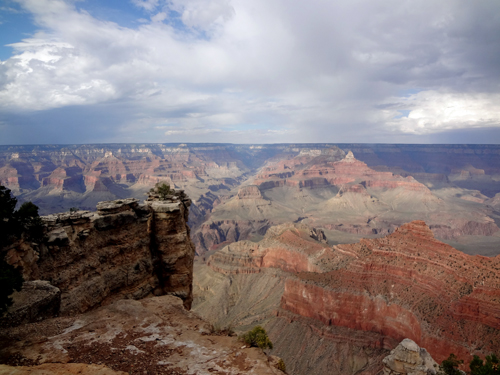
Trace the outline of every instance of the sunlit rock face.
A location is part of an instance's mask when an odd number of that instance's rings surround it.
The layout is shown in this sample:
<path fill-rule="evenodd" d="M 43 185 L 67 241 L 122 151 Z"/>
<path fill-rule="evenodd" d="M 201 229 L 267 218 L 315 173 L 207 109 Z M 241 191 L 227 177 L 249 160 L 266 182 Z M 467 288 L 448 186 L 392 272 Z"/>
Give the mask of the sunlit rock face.
<path fill-rule="evenodd" d="M 61 290 L 61 314 L 72 314 L 85 311 L 120 298 L 140 299 L 153 293 L 157 295 L 170 294 L 181 297 L 188 309 L 192 303 L 192 275 L 194 247 L 190 239 L 190 231 L 187 225 L 189 200 L 181 190 L 164 201 L 150 200 L 140 205 L 136 199 L 100 202 L 96 212 L 80 211 L 46 216 L 42 218 L 45 224 L 45 237 L 41 243 L 16 243 L 7 252 L 8 263 L 21 267 L 26 280 L 46 280 Z"/>
<path fill-rule="evenodd" d="M 383 375 L 404 375 L 408 374 L 415 375 L 433 375 L 437 373 L 438 365 L 429 354 L 425 348 L 421 348 L 413 341 L 409 339 L 404 339 L 388 356 L 383 359 Z"/>
<path fill-rule="evenodd" d="M 264 321 L 275 344 L 275 353 L 284 358 L 291 373 L 306 373 L 313 370 L 310 365 L 313 361 L 321 370 L 340 374 L 353 373 L 375 373 L 382 370 L 382 359 L 406 337 L 421 347 L 425 347 L 433 358 L 440 362 L 453 352 L 467 361 L 474 354 L 482 355 L 500 351 L 500 257 L 469 256 L 436 239 L 428 226 L 422 221 L 415 221 L 398 227 L 391 235 L 376 239 L 364 239 L 357 243 L 331 246 L 316 240 L 307 226 L 300 224 L 271 227 L 262 241 L 255 243 L 245 241 L 229 245 L 213 254 L 208 260 L 208 266 L 198 266 L 199 274 L 195 276 L 195 310 L 211 321 L 245 327 Z M 249 300 L 261 308 L 258 312 L 250 305 Z M 336 362 L 327 358 L 345 358 Z M 293 338 L 304 337 L 300 342 Z"/>

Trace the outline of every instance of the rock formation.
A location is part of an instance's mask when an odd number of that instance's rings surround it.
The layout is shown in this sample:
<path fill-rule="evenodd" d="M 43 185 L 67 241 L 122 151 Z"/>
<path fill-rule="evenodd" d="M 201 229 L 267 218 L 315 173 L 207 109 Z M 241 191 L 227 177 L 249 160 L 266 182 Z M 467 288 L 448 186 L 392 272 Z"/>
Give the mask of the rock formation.
<path fill-rule="evenodd" d="M 236 238 L 254 240 L 262 236 L 264 226 L 256 223 L 266 221 L 270 225 L 296 221 L 324 228 L 333 242 L 357 241 L 361 236 L 387 234 L 403 223 L 413 220 L 425 220 L 437 236 L 470 253 L 497 254 L 498 211 L 489 199 L 500 192 L 500 164 L 498 160 L 500 145 L 484 145 L 297 144 L 257 145 L 202 144 L 136 144 L 0 146 L 0 183 L 11 189 L 21 203 L 29 200 L 39 206 L 41 214 L 63 211 L 73 207 L 91 211 L 99 201 L 132 197 L 140 199 L 156 182 L 165 182 L 178 189 L 184 189 L 194 201 L 190 223 L 198 255 L 217 249 Z M 239 235 L 233 235 L 237 228 L 228 228 L 232 221 L 237 222 Z M 259 185 L 258 191 L 250 184 Z"/>
<path fill-rule="evenodd" d="M 100 202 L 97 207 L 97 212 L 80 211 L 42 217 L 46 227 L 46 233 L 43 241 L 38 244 L 22 242 L 14 244 L 7 252 L 7 261 L 11 264 L 21 267 L 26 280 L 46 280 L 61 290 L 61 313 L 66 315 L 84 311 L 119 298 L 142 298 L 152 293 L 156 295 L 171 294 L 182 298 L 188 309 L 192 303 L 192 271 L 194 252 L 194 247 L 190 239 L 190 230 L 187 224 L 190 201 L 181 190 L 164 201 L 150 200 L 140 205 L 136 199 Z"/>
<path fill-rule="evenodd" d="M 383 371 L 383 375 L 404 375 L 408 374 L 415 375 L 435 375 L 439 367 L 438 365 L 424 348 L 420 348 L 415 342 L 409 339 L 404 339 L 396 348 L 391 351 L 390 355 L 384 358 L 383 362 L 384 366 Z"/>
<path fill-rule="evenodd" d="M 61 302 L 61 291 L 57 288 L 51 285 L 48 281 L 37 280 L 24 282 L 21 291 L 16 291 L 12 294 L 13 304 L 0 320 L 0 327 L 10 327 L 37 321 L 59 315 Z"/>
<path fill-rule="evenodd" d="M 121 300 L 93 311 L 71 317 L 55 318 L 19 327 L 6 329 L 0 332 L 0 364 L 0 374 L 98 374 L 102 375 L 123 374 L 243 374 L 280 375 L 284 374 L 273 365 L 275 361 L 267 356 L 259 349 L 246 347 L 234 337 L 211 335 L 211 326 L 192 313 L 184 309 L 182 300 L 173 296 L 163 296 L 143 299 L 139 301 L 129 300 Z"/>
<path fill-rule="evenodd" d="M 415 221 L 402 226 L 386 237 L 377 239 L 363 239 L 359 243 L 330 246 L 314 241 L 303 226 L 272 227 L 260 243 L 241 242 L 227 246 L 212 255 L 208 261 L 210 272 L 204 271 L 201 265 L 195 280 L 195 310 L 210 320 L 222 323 L 245 326 L 251 322 L 264 321 L 276 348 L 275 352 L 286 361 L 293 373 L 304 373 L 311 370 L 308 364 L 299 361 L 305 350 L 309 356 L 318 356 L 319 366 L 324 370 L 335 368 L 334 373 L 353 373 L 363 370 L 373 374 L 377 368 L 372 358 L 381 358 L 403 339 L 408 338 L 425 347 L 437 361 L 442 361 L 452 352 L 467 360 L 474 354 L 482 355 L 500 351 L 500 256 L 493 258 L 467 255 L 435 239 L 429 227 L 423 221 Z M 269 299 L 275 305 L 266 307 L 267 315 L 255 314 L 247 306 L 247 300 L 260 301 L 264 295 L 274 296 Z M 341 364 L 334 364 L 323 358 L 340 355 L 343 351 L 354 357 Z M 294 342 L 292 337 L 307 336 L 309 341 L 303 344 Z M 253 276 L 257 273 L 263 280 L 258 291 Z M 232 302 L 223 304 L 223 294 Z M 241 297 L 238 291 L 244 291 L 249 294 Z M 197 297 L 202 289 L 204 297 Z"/>

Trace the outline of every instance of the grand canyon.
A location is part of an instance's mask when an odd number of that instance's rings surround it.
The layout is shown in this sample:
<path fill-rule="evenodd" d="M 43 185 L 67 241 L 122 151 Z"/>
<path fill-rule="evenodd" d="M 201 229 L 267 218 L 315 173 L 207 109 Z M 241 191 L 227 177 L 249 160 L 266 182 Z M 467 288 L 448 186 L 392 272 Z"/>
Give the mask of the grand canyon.
<path fill-rule="evenodd" d="M 98 145 L 68 145 L 0 146 L 0 184 L 10 189 L 20 202 L 31 201 L 40 208 L 46 230 L 43 244 L 20 242 L 5 250 L 8 262 L 23 269 L 24 278 L 40 289 L 56 288 L 59 300 L 46 305 L 54 311 L 42 322 L 32 322 L 29 314 L 18 317 L 17 327 L 5 329 L 3 338 L 16 338 L 18 344 L 0 348 L 2 362 L 11 365 L 48 365 L 53 362 L 108 365 L 113 371 L 129 371 L 111 353 L 126 350 L 137 356 L 136 366 L 147 362 L 148 349 L 152 357 L 171 356 L 167 367 L 147 367 L 151 373 L 277 373 L 270 357 L 238 348 L 234 338 L 202 335 L 214 327 L 232 327 L 238 334 L 262 324 L 275 346 L 268 354 L 282 358 L 289 374 L 365 374 L 392 373 L 387 367 L 401 351 L 419 352 L 422 347 L 439 363 L 454 352 L 467 363 L 475 356 L 500 352 L 500 145 L 291 144 L 261 145 L 213 144 L 102 144 Z M 166 183 L 177 192 L 164 203 L 147 193 L 156 183 Z M 161 328 L 166 346 L 161 350 L 150 345 L 151 321 Z M 193 357 L 189 340 L 207 357 L 207 367 Z M 220 351 L 222 360 L 208 359 L 211 351 Z M 108 357 L 98 357 L 94 349 L 109 351 Z M 178 318 L 187 329 L 168 324 Z M 115 313 L 119 318 L 111 330 L 109 320 Z M 93 339 L 97 331 L 109 340 Z M 41 335 L 38 340 L 28 338 L 35 332 Z M 77 352 L 92 348 L 86 356 Z M 133 310 L 140 318 L 132 320 Z"/>

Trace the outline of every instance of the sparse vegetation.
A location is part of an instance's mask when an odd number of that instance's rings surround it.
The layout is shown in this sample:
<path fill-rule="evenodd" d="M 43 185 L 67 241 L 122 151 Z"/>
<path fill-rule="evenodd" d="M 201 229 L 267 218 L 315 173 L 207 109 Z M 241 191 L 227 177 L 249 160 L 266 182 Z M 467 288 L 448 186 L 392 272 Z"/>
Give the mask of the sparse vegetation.
<path fill-rule="evenodd" d="M 476 355 L 473 358 L 473 359 L 469 365 L 471 371 L 470 374 L 473 375 L 500 375 L 500 362 L 498 357 L 494 354 L 486 356 L 486 363 Z"/>
<path fill-rule="evenodd" d="M 17 203 L 17 199 L 11 195 L 11 191 L 4 186 L 0 186 L 0 251 L 7 246 L 13 243 L 16 239 L 23 238 L 32 241 L 36 241 L 40 240 L 43 234 L 43 225 L 38 213 L 38 207 L 31 202 L 24 202 L 16 212 L 15 207 Z M 20 290 L 22 286 L 23 280 L 20 270 L 8 264 L 5 259 L 5 252 L 0 252 L 0 314 L 3 314 L 12 303 L 10 296 L 15 290 Z"/>
<path fill-rule="evenodd" d="M 267 349 L 265 348 L 273 349 L 273 345 L 268 336 L 264 328 L 260 326 L 256 326 L 251 330 L 244 334 L 240 336 L 241 340 L 252 347 L 258 347 L 262 349 Z"/>
<path fill-rule="evenodd" d="M 459 375 L 463 374 L 461 372 L 458 368 L 463 362 L 463 360 L 459 360 L 456 355 L 452 353 L 447 359 L 443 361 L 439 367 L 438 375 Z"/>
<path fill-rule="evenodd" d="M 69 210 L 70 213 L 76 212 L 80 210 L 76 207 L 71 207 Z"/>
<path fill-rule="evenodd" d="M 277 364 L 276 368 L 281 371 L 285 373 L 286 373 L 286 367 L 284 361 L 280 358 Z"/>
<path fill-rule="evenodd" d="M 210 333 L 211 335 L 222 336 L 235 336 L 234 328 L 230 325 L 226 327 L 221 327 L 217 325 L 211 324 L 210 327 Z"/>
<path fill-rule="evenodd" d="M 175 191 L 174 190 L 170 188 L 170 186 L 165 183 L 157 183 L 154 188 L 150 188 L 150 193 L 155 193 L 159 195 L 160 200 L 164 200 L 166 199 L 168 195 L 173 195 Z"/>
<path fill-rule="evenodd" d="M 485 357 L 486 361 L 483 361 L 479 356 L 475 355 L 469 365 L 471 371 L 467 374 L 474 375 L 500 375 L 500 362 L 498 357 L 494 354 Z M 456 355 L 451 354 L 447 359 L 443 361 L 439 368 L 437 375 L 460 375 L 464 373 L 457 368 L 462 364 L 463 364 L 463 360 L 459 360 Z"/>

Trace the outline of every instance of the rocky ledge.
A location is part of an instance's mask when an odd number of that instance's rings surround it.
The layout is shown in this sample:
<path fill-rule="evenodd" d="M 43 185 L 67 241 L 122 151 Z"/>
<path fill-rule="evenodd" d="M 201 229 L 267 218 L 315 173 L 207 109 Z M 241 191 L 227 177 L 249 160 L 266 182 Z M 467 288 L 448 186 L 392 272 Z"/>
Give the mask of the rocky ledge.
<path fill-rule="evenodd" d="M 190 239 L 190 231 L 187 225 L 190 200 L 181 190 L 161 201 L 153 195 L 142 205 L 136 198 L 102 202 L 97 205 L 97 212 L 81 211 L 51 215 L 42 218 L 45 224 L 45 236 L 41 243 L 18 242 L 8 249 L 6 258 L 9 263 L 21 268 L 25 280 L 44 280 L 61 290 L 60 313 L 64 315 L 79 313 L 121 298 L 139 299 L 151 294 L 158 295 L 171 294 L 182 298 L 186 307 L 190 308 L 192 297 L 192 275 L 194 247 Z"/>
<path fill-rule="evenodd" d="M 123 374 L 234 374 L 279 375 L 284 373 L 273 366 L 276 361 L 271 357 L 266 356 L 260 349 L 247 347 L 234 337 L 212 335 L 210 326 L 194 314 L 184 309 L 182 299 L 172 296 L 163 296 L 143 299 L 139 301 L 129 300 L 121 300 L 102 308 L 72 317 L 56 318 L 4 330 L 0 332 L 0 364 L 0 374 L 98 374 L 102 375 Z"/>

